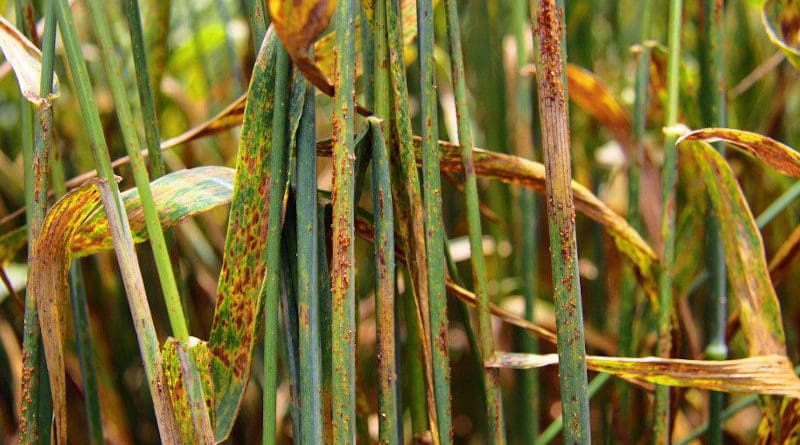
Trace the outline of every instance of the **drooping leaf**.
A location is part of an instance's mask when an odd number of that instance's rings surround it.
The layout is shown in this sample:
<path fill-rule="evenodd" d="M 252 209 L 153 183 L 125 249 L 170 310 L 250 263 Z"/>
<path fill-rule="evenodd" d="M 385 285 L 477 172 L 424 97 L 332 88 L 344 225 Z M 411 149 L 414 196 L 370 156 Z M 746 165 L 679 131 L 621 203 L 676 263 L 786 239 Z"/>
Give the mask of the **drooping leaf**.
<path fill-rule="evenodd" d="M 572 187 L 576 209 L 606 228 L 620 250 L 633 264 L 642 280 L 643 286 L 650 296 L 655 296 L 655 275 L 657 268 L 657 258 L 652 249 L 630 225 L 618 214 L 611 209 L 585 187 L 573 180 Z M 476 148 L 473 150 L 476 175 L 530 188 L 541 194 L 545 194 L 545 168 L 543 164 L 514 156 Z M 460 146 L 440 141 L 441 168 L 443 172 L 461 173 L 463 169 Z M 319 155 L 330 156 L 331 150 L 330 141 L 321 141 L 317 146 Z M 417 163 L 421 163 L 419 151 L 419 138 L 413 137 L 417 148 Z"/>
<path fill-rule="evenodd" d="M 92 211 L 101 202 L 95 180 L 67 194 L 52 207 L 45 217 L 40 235 L 34 246 L 29 281 L 30 297 L 36 301 L 52 394 L 57 436 L 60 443 L 66 443 L 66 388 L 63 346 L 65 326 L 65 310 L 68 289 L 67 280 L 71 259 L 70 246 L 73 235 Z"/>
<path fill-rule="evenodd" d="M 228 167 L 208 166 L 176 171 L 153 181 L 150 186 L 162 226 L 166 228 L 173 226 L 188 218 L 229 202 L 233 188 L 234 171 Z M 76 257 L 81 257 L 112 248 L 111 240 L 108 234 L 108 222 L 102 210 L 99 210 L 88 218 L 81 230 L 76 232 L 72 242 L 72 251 Z M 120 193 L 129 219 L 134 242 L 138 243 L 147 239 L 143 211 L 137 188 Z"/>
<path fill-rule="evenodd" d="M 783 395 L 800 399 L 800 381 L 794 373 L 790 362 L 787 357 L 780 355 L 762 355 L 743 359 L 716 361 L 675 359 L 650 357 L 640 358 L 587 356 L 587 366 L 596 371 L 612 374 L 619 377 L 642 380 L 660 385 L 696 388 L 723 392 L 752 393 L 768 395 Z M 525 369 L 536 368 L 558 364 L 558 354 L 530 354 L 503 352 L 496 352 L 494 358 L 485 366 L 502 368 Z"/>
<path fill-rule="evenodd" d="M 327 94 L 332 94 L 333 87 L 309 54 L 309 48 L 328 26 L 336 4 L 336 0 L 268 0 L 268 7 L 275 31 L 282 42 L 293 62 L 309 81 Z"/>
<path fill-rule="evenodd" d="M 762 21 L 769 39 L 783 51 L 787 58 L 796 68 L 800 69 L 800 49 L 797 48 L 800 43 L 800 1 L 794 0 L 768 0 L 764 2 L 762 9 Z"/>
<path fill-rule="evenodd" d="M 161 348 L 164 360 L 164 372 L 177 422 L 179 427 L 183 443 L 214 444 L 214 435 L 212 427 L 213 417 L 213 384 L 211 380 L 210 363 L 211 356 L 207 343 L 191 336 L 186 343 L 182 344 L 176 339 L 170 337 Z"/>
<path fill-rule="evenodd" d="M 800 154 L 790 147 L 766 136 L 751 132 L 727 128 L 706 128 L 693 131 L 681 137 L 677 142 L 688 141 L 703 141 L 711 143 L 720 141 L 728 143 L 734 147 L 755 157 L 776 171 L 785 175 L 800 178 Z"/>
<path fill-rule="evenodd" d="M 683 152 L 698 165 L 704 179 L 709 198 L 718 218 L 731 291 L 738 301 L 742 329 L 750 356 L 769 355 L 786 355 L 786 346 L 780 305 L 769 276 L 762 239 L 746 201 L 733 173 L 723 157 L 708 142 L 682 142 Z M 765 415 L 762 421 L 770 425 L 763 430 L 776 434 L 780 432 L 780 419 L 787 405 L 772 397 L 762 398 Z"/>
<path fill-rule="evenodd" d="M 10 23 L 4 17 L 0 16 L 0 51 L 2 51 L 15 73 L 20 90 L 26 99 L 35 104 L 40 104 L 45 98 L 41 97 L 40 89 L 41 81 L 41 51 Z M 58 96 L 58 81 L 54 76 L 53 91 L 53 96 Z"/>

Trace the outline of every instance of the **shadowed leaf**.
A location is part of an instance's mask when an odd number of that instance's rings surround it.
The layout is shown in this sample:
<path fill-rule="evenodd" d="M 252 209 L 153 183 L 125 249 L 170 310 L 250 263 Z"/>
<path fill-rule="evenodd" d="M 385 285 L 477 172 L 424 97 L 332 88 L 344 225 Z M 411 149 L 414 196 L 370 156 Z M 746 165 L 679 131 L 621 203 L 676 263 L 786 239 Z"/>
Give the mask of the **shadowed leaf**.
<path fill-rule="evenodd" d="M 781 246 L 770 261 L 769 266 L 770 276 L 774 285 L 778 285 L 785 277 L 791 265 L 794 264 L 800 255 L 800 226 L 797 226 Z"/>
<path fill-rule="evenodd" d="M 800 399 L 800 381 L 794 373 L 790 362 L 787 357 L 779 355 L 767 355 L 735 360 L 713 361 L 660 358 L 653 357 L 635 358 L 587 356 L 587 366 L 596 371 L 610 374 L 624 378 L 642 380 L 660 385 L 696 388 L 723 392 L 752 393 L 770 395 L 783 395 Z M 503 368 L 526 369 L 536 368 L 558 364 L 558 356 L 554 354 L 532 354 L 496 352 L 494 358 L 485 366 Z"/>
<path fill-rule="evenodd" d="M 728 143 L 738 149 L 750 154 L 766 164 L 776 171 L 785 175 L 800 178 L 800 154 L 790 147 L 766 136 L 751 132 L 726 128 L 706 128 L 693 131 L 681 137 L 677 142 L 688 141 L 703 141 L 711 143 L 721 141 Z"/>
<path fill-rule="evenodd" d="M 768 0 L 763 4 L 762 15 L 762 21 L 767 34 L 770 40 L 784 52 L 788 59 L 796 68 L 800 68 L 800 50 L 798 50 L 798 44 L 800 44 L 800 1 L 794 0 Z"/>
<path fill-rule="evenodd" d="M 43 100 L 40 93 L 41 77 L 41 51 L 18 30 L 2 16 L 0 16 L 0 48 L 14 71 L 22 94 L 31 102 L 38 104 Z M 58 80 L 54 76 L 53 93 L 54 97 L 58 95 Z"/>

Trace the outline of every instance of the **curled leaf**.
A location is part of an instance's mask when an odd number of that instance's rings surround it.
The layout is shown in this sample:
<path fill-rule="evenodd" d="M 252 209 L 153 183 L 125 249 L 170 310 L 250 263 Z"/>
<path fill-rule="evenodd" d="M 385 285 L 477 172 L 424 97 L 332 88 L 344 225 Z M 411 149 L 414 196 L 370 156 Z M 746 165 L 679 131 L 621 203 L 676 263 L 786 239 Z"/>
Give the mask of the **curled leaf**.
<path fill-rule="evenodd" d="M 41 104 L 44 99 L 40 95 L 41 72 L 41 51 L 8 21 L 0 15 L 0 48 L 16 75 L 20 90 L 26 99 L 35 104 Z M 53 96 L 58 96 L 57 78 L 54 78 Z"/>
<path fill-rule="evenodd" d="M 67 279 L 71 260 L 70 247 L 73 235 L 100 202 L 100 198 L 95 180 L 67 194 L 52 207 L 45 217 L 39 238 L 34 245 L 29 280 L 30 297 L 36 301 L 52 395 L 58 443 L 66 443 L 67 430 L 65 371 L 63 347 L 65 324 L 64 311 L 68 292 Z M 36 372 L 32 369 L 24 369 L 23 372 Z"/>
<path fill-rule="evenodd" d="M 764 2 L 762 9 L 762 21 L 767 34 L 770 40 L 783 51 L 787 58 L 796 68 L 800 68 L 800 50 L 797 48 L 800 43 L 800 1 L 796 0 L 768 0 Z"/>
<path fill-rule="evenodd" d="M 800 381 L 794 373 L 789 359 L 782 355 L 755 356 L 743 359 L 715 361 L 675 359 L 650 357 L 640 358 L 589 356 L 587 358 L 587 367 L 599 372 L 608 373 L 622 378 L 641 380 L 660 385 L 687 387 L 724 392 L 751 393 L 770 395 L 779 395 L 800 398 Z M 521 369 L 529 369 L 558 364 L 558 354 L 530 354 L 503 352 L 496 352 L 493 359 L 485 364 L 489 367 Z"/>
<path fill-rule="evenodd" d="M 794 149 L 771 138 L 755 133 L 741 130 L 726 128 L 705 128 L 690 132 L 678 139 L 677 143 L 684 141 L 725 142 L 740 150 L 750 154 L 766 164 L 776 171 L 785 175 L 800 178 L 800 155 Z"/>

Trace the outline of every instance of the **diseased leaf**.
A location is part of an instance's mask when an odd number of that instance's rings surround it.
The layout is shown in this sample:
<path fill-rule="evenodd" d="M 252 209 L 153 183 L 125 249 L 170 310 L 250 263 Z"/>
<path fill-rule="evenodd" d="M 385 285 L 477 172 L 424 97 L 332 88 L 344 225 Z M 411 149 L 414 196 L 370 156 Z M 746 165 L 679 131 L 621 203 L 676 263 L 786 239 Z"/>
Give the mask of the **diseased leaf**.
<path fill-rule="evenodd" d="M 177 171 L 150 182 L 155 204 L 162 226 L 166 228 L 173 226 L 188 218 L 229 202 L 233 188 L 234 171 L 228 167 L 209 166 Z M 112 248 L 111 240 L 108 234 L 108 222 L 102 210 L 102 208 L 88 218 L 81 230 L 75 233 L 72 243 L 72 251 L 76 257 L 81 257 Z M 143 210 L 137 188 L 120 193 L 129 219 L 134 242 L 138 243 L 147 239 Z"/>
<path fill-rule="evenodd" d="M 10 23 L 4 17 L 0 16 L 0 48 L 15 73 L 20 90 L 26 99 L 35 104 L 41 104 L 45 98 L 41 97 L 40 89 L 41 81 L 41 51 Z M 53 92 L 51 96 L 58 96 L 58 81 L 54 74 Z"/>
<path fill-rule="evenodd" d="M 630 225 L 622 217 L 607 206 L 586 188 L 572 180 L 572 191 L 574 196 L 576 209 L 606 228 L 620 250 L 633 264 L 649 296 L 655 301 L 655 276 L 657 269 L 657 258 L 652 249 Z M 545 168 L 542 164 L 511 155 L 476 148 L 473 150 L 476 175 L 530 188 L 541 194 L 545 195 Z M 460 146 L 440 141 L 440 167 L 443 172 L 462 173 L 463 169 Z M 317 148 L 320 155 L 331 156 L 331 141 L 321 141 Z M 422 164 L 419 149 L 420 139 L 414 136 L 418 164 Z"/>
<path fill-rule="evenodd" d="M 724 392 L 751 393 L 770 395 L 779 395 L 800 398 L 800 381 L 794 373 L 790 362 L 787 357 L 780 355 L 755 356 L 743 359 L 716 361 L 673 359 L 651 357 L 637 358 L 593 356 L 589 355 L 587 359 L 587 366 L 596 371 L 615 375 L 623 378 L 643 380 L 654 384 L 681 387 L 687 387 Z M 558 364 L 558 354 L 530 354 L 503 352 L 496 352 L 493 360 L 486 363 L 488 367 L 523 369 L 536 368 Z"/>
<path fill-rule="evenodd" d="M 207 343 L 191 336 L 183 346 L 177 339 L 169 338 L 162 347 L 162 353 L 164 361 L 164 372 L 177 422 L 180 429 L 182 443 L 214 444 L 214 435 L 212 427 L 213 393 L 213 384 L 210 377 L 210 353 Z"/>
<path fill-rule="evenodd" d="M 723 157 L 708 142 L 682 142 L 681 147 L 699 167 L 711 202 L 719 220 L 720 231 L 731 290 L 738 301 L 742 329 L 750 356 L 769 355 L 786 355 L 786 346 L 780 305 L 769 277 L 762 239 L 743 194 L 730 168 Z M 779 435 L 781 417 L 788 405 L 774 398 L 761 398 L 765 415 L 762 422 L 770 424 L 763 429 Z"/>
<path fill-rule="evenodd" d="M 218 284 L 216 306 L 209 341 L 212 354 L 211 367 L 215 393 L 215 434 L 218 441 L 225 440 L 233 426 L 249 375 L 255 341 L 257 318 L 262 309 L 262 289 L 266 268 L 266 236 L 270 225 L 281 221 L 269 221 L 267 203 L 269 194 L 271 137 L 275 78 L 274 58 L 280 42 L 271 27 L 258 54 L 249 88 L 236 164 L 232 201 L 222 267 Z M 291 87 L 288 129 L 292 135 L 299 125 L 305 88 Z M 295 77 L 293 84 L 299 84 Z"/>
<path fill-rule="evenodd" d="M 771 138 L 755 133 L 741 130 L 726 128 L 705 128 L 693 131 L 681 137 L 677 142 L 688 141 L 703 141 L 711 143 L 720 141 L 728 143 L 734 147 L 755 157 L 776 171 L 785 175 L 800 178 L 800 155 L 794 149 Z"/>
<path fill-rule="evenodd" d="M 329 95 L 333 94 L 333 86 L 311 57 L 308 50 L 313 43 L 325 30 L 328 26 L 336 4 L 336 0 L 268 0 L 268 7 L 275 31 L 282 42 L 293 62 L 309 81 L 322 91 Z"/>
<path fill-rule="evenodd" d="M 764 2 L 762 9 L 762 22 L 769 39 L 783 51 L 787 58 L 796 68 L 800 69 L 800 49 L 797 48 L 800 43 L 800 1 L 796 0 L 768 0 Z"/>
<path fill-rule="evenodd" d="M 95 180 L 67 194 L 52 207 L 45 217 L 39 238 L 35 243 L 32 255 L 28 289 L 31 297 L 36 301 L 42 338 L 53 400 L 53 405 L 58 443 L 66 443 L 66 430 L 67 426 L 65 372 L 63 347 L 65 324 L 65 317 L 64 313 L 68 292 L 67 278 L 71 261 L 70 246 L 73 235 L 92 211 L 99 205 L 100 197 Z M 36 372 L 33 370 L 23 370 L 23 372 Z"/>

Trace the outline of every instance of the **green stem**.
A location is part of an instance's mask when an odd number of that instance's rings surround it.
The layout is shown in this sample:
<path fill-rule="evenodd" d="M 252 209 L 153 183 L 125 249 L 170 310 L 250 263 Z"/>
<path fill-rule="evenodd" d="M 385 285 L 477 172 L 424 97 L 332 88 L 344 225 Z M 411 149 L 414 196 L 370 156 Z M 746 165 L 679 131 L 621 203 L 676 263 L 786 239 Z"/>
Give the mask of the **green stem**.
<path fill-rule="evenodd" d="M 138 0 L 124 0 L 131 41 L 131 45 L 136 73 L 138 92 L 142 109 L 146 142 L 149 156 L 150 170 L 153 179 L 163 176 L 165 170 L 163 158 L 160 149 L 160 137 L 157 114 L 147 57 Z"/>
<path fill-rule="evenodd" d="M 39 125 L 34 125 L 34 108 L 24 97 L 20 96 L 20 124 L 24 172 L 25 203 L 28 227 L 28 257 L 36 256 L 36 244 L 46 211 L 47 201 L 49 152 L 52 138 L 52 104 L 49 95 L 52 90 L 55 26 L 55 20 L 52 4 L 47 4 L 45 38 L 43 45 L 42 68 L 40 82 L 40 93 L 44 100 L 37 106 L 35 115 Z M 52 401 L 41 340 L 41 333 L 36 301 L 26 292 L 23 332 L 23 365 L 22 400 L 28 401 L 19 407 L 20 417 L 20 443 L 46 442 L 50 440 Z M 31 37 L 32 31 L 25 12 L 33 11 L 33 6 L 26 0 L 16 0 L 17 25 L 25 36 Z"/>
<path fill-rule="evenodd" d="M 332 273 L 332 340 L 333 368 L 337 374 L 333 384 L 333 444 L 354 444 L 356 428 L 355 359 L 356 329 L 355 317 L 354 198 L 353 176 L 354 172 L 354 106 L 355 30 L 356 0 L 339 0 L 335 14 L 336 44 L 336 54 L 334 77 L 335 94 L 333 104 L 334 145 L 333 150 L 333 250 Z"/>
<path fill-rule="evenodd" d="M 267 10 L 264 3 L 264 0 L 245 0 L 247 8 L 247 13 L 250 23 L 251 33 L 253 40 L 254 48 L 260 48 L 268 26 L 268 19 Z"/>
<path fill-rule="evenodd" d="M 276 393 L 278 380 L 277 357 L 278 316 L 280 292 L 281 214 L 287 178 L 287 122 L 289 106 L 288 101 L 288 89 L 291 71 L 289 57 L 283 45 L 279 43 L 275 61 L 275 69 L 274 104 L 272 118 L 271 147 L 269 152 L 268 217 L 269 222 L 266 244 L 274 247 L 266 251 L 266 271 L 264 289 L 264 378 L 263 401 L 263 436 L 262 441 L 265 445 L 276 443 Z"/>
<path fill-rule="evenodd" d="M 703 14 L 701 56 L 701 106 L 705 126 L 722 127 L 727 126 L 726 111 L 726 92 L 724 49 L 724 31 L 723 27 L 724 5 L 722 0 L 704 0 L 703 4 L 704 10 Z M 711 279 L 711 292 L 706 319 L 708 334 L 708 343 L 706 347 L 706 355 L 713 360 L 722 360 L 727 358 L 728 350 L 725 338 L 725 330 L 727 315 L 726 267 L 722 240 L 719 231 L 719 220 L 711 213 L 707 218 L 708 268 Z M 709 420 L 708 443 L 712 445 L 722 444 L 723 436 L 721 414 L 724 407 L 725 394 L 712 391 L 709 396 Z M 724 144 L 716 143 L 715 148 L 724 155 Z"/>
<path fill-rule="evenodd" d="M 538 24 L 538 49 L 535 53 L 542 138 L 544 152 L 546 180 L 547 212 L 549 229 L 553 290 L 556 308 L 557 342 L 560 364 L 559 371 L 562 407 L 562 416 L 569 421 L 564 435 L 565 443 L 589 443 L 591 439 L 585 353 L 585 341 L 576 244 L 574 203 L 571 189 L 570 140 L 564 72 L 566 63 L 565 40 L 566 26 L 564 22 L 563 6 L 554 0 L 541 0 L 533 21 Z"/>
<path fill-rule="evenodd" d="M 672 281 L 675 251 L 675 213 L 677 166 L 677 150 L 674 136 L 666 136 L 664 147 L 664 159 L 662 173 L 662 212 L 661 233 L 663 241 L 662 264 L 659 279 L 658 333 L 659 337 L 658 350 L 660 356 L 669 357 L 672 349 L 671 328 L 673 297 Z M 678 123 L 679 85 L 681 42 L 682 0 L 670 0 L 668 39 L 669 47 L 667 81 L 667 102 L 665 108 L 665 126 L 669 127 Z M 669 444 L 670 416 L 670 406 L 669 387 L 660 384 L 656 389 L 654 415 L 654 440 L 656 444 Z"/>
<path fill-rule="evenodd" d="M 494 343 L 489 305 L 486 267 L 482 244 L 482 232 L 477 184 L 472 154 L 474 146 L 472 124 L 467 101 L 467 96 L 459 20 L 457 5 L 455 0 L 445 0 L 452 75 L 456 108 L 458 136 L 462 151 L 462 160 L 464 168 L 464 191 L 465 195 L 473 280 L 477 302 L 478 328 L 480 343 L 480 354 L 484 362 L 494 355 Z M 485 378 L 486 400 L 489 442 L 496 444 L 505 444 L 505 431 L 503 418 L 502 393 L 498 369 L 485 368 Z M 444 431 L 444 422 L 439 418 L 440 425 Z"/>
<path fill-rule="evenodd" d="M 535 308 L 537 295 L 538 249 L 539 242 L 536 218 L 539 211 L 539 206 L 533 191 L 523 187 L 519 189 L 520 259 L 519 264 L 522 290 L 525 300 L 525 318 L 530 321 L 535 321 Z M 513 100 L 514 110 L 514 142 L 517 155 L 535 159 L 534 144 L 534 122 L 532 110 L 534 94 L 530 78 L 517 74 L 514 79 L 516 87 Z M 539 434 L 540 400 L 538 370 L 518 370 L 520 388 L 518 395 L 520 409 L 518 423 L 523 443 L 532 443 Z M 526 19 L 528 2 L 524 0 L 516 0 L 511 3 L 513 9 L 511 14 L 516 54 L 516 69 L 518 74 L 528 63 Z M 521 349 L 528 353 L 538 353 L 538 341 L 535 337 L 524 332 L 519 332 Z"/>
<path fill-rule="evenodd" d="M 643 44 L 650 36 L 652 0 L 645 0 L 640 3 L 639 18 L 639 43 L 637 47 L 636 64 L 635 95 L 633 109 L 633 139 L 635 146 L 633 158 L 629 160 L 628 175 L 628 201 L 627 220 L 635 230 L 642 231 L 642 220 L 640 204 L 641 172 L 645 154 L 645 142 L 649 96 L 648 92 L 650 63 L 650 48 Z M 633 330 L 636 299 L 639 292 L 632 269 L 628 267 L 625 271 L 626 275 L 621 290 L 620 311 L 618 333 L 618 342 L 620 355 L 625 357 L 632 356 L 634 351 Z M 631 388 L 627 382 L 619 381 L 617 387 L 620 404 L 619 420 L 629 419 L 631 403 L 630 396 Z"/>
<path fill-rule="evenodd" d="M 317 182 L 316 157 L 315 90 L 310 84 L 306 82 L 306 97 L 298 131 L 295 175 L 297 183 L 296 190 L 298 292 L 300 381 L 300 416 L 301 422 L 300 443 L 323 443 L 322 420 L 321 379 L 322 353 L 320 343 L 318 253 Z"/>
<path fill-rule="evenodd" d="M 542 433 L 535 442 L 536 445 L 546 445 L 556 438 L 556 436 L 563 430 L 563 417 L 560 416 L 550 424 Z M 611 376 L 610 374 L 599 374 L 588 384 L 588 393 L 590 398 L 594 397 L 605 384 L 610 380 Z"/>
<path fill-rule="evenodd" d="M 378 363 L 379 442 L 386 445 L 399 443 L 398 394 L 396 382 L 395 334 L 395 287 L 394 219 L 388 155 L 381 127 L 381 121 L 377 117 L 368 118 L 372 138 L 372 153 L 373 207 L 375 234 L 376 284 L 377 351 Z"/>
<path fill-rule="evenodd" d="M 134 179 L 141 201 L 147 230 L 174 337 L 181 342 L 188 339 L 189 334 L 169 254 L 150 186 L 150 180 L 142 154 L 135 124 L 127 97 L 126 88 L 122 81 L 121 71 L 104 8 L 100 0 L 88 0 L 87 5 L 89 9 L 96 36 L 100 45 L 104 69 L 112 94 L 125 146 L 131 163 Z"/>
<path fill-rule="evenodd" d="M 437 91 L 435 77 L 433 12 L 431 0 L 417 0 L 417 17 L 420 69 L 421 97 L 421 125 L 425 230 L 430 318 L 430 341 L 432 353 L 434 393 L 440 443 L 452 444 L 452 419 L 450 403 L 450 374 L 448 350 L 448 325 L 445 286 L 445 262 L 442 248 L 444 237 L 441 213 L 441 176 L 439 166 L 437 103 Z M 482 260 L 483 256 L 478 252 L 473 251 L 473 258 L 478 257 Z M 490 414 L 499 420 L 498 414 L 490 409 Z M 481 224 L 478 219 L 478 231 Z M 471 233 L 474 226 L 470 224 Z"/>

